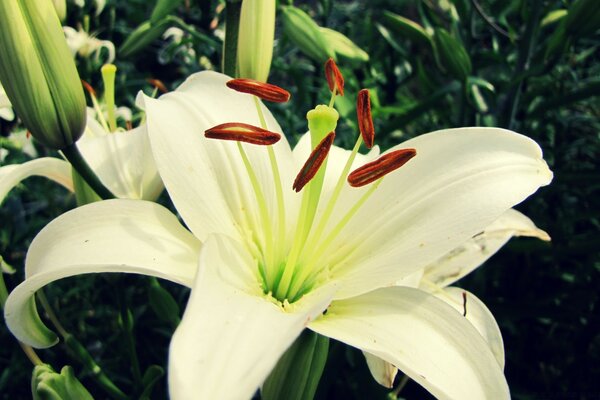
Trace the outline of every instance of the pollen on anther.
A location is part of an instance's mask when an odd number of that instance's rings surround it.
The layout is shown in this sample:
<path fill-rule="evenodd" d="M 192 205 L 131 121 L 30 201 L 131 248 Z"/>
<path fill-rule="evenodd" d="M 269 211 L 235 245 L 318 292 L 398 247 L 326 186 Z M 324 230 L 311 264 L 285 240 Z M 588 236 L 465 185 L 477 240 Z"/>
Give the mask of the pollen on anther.
<path fill-rule="evenodd" d="M 366 147 L 370 149 L 374 143 L 374 126 L 371 111 L 370 95 L 368 89 L 363 89 L 359 91 L 357 98 L 357 117 L 359 129 Z"/>
<path fill-rule="evenodd" d="M 84 87 L 86 90 L 92 97 L 97 98 L 97 95 L 95 90 L 89 83 L 82 79 L 81 82 Z"/>
<path fill-rule="evenodd" d="M 259 127 L 244 123 L 232 122 L 234 123 L 226 123 L 218 125 L 205 131 L 205 137 L 215 139 L 237 141 L 260 145 L 270 145 L 274 144 L 280 140 L 281 136 L 279 133 L 269 131 Z"/>
<path fill-rule="evenodd" d="M 314 177 L 325 160 L 327 156 L 335 138 L 335 132 L 332 131 L 322 139 L 322 140 L 311 153 L 304 165 L 298 174 L 293 184 L 293 189 L 297 192 L 301 191 L 304 186 Z"/>
<path fill-rule="evenodd" d="M 232 79 L 225 84 L 230 88 L 239 92 L 251 94 L 256 96 L 263 100 L 281 103 L 289 101 L 291 96 L 289 92 L 278 86 L 251 79 L 242 78 Z"/>
<path fill-rule="evenodd" d="M 148 78 L 146 81 L 162 93 L 168 93 L 169 91 L 162 81 L 152 78 Z"/>
<path fill-rule="evenodd" d="M 372 162 L 366 164 L 358 168 L 349 174 L 347 180 L 351 187 L 360 187 L 371 183 L 379 179 L 393 171 L 399 168 L 405 164 L 416 155 L 416 149 L 402 149 L 400 150 L 396 150 L 382 156 L 378 159 Z"/>
<path fill-rule="evenodd" d="M 325 65 L 325 73 L 329 88 L 332 93 L 335 88 L 340 96 L 344 96 L 344 79 L 340 71 L 335 62 L 332 58 L 329 58 Z"/>

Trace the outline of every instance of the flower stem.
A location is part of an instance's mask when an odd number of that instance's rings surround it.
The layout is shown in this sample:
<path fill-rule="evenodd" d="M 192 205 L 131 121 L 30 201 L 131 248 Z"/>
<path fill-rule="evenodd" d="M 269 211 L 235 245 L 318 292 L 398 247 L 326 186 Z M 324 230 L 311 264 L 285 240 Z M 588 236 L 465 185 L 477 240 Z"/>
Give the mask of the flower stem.
<path fill-rule="evenodd" d="M 70 162 L 72 166 L 93 190 L 103 199 L 111 199 L 116 197 L 110 190 L 105 187 L 84 159 L 81 154 L 75 143 L 74 143 L 61 150 L 66 159 Z"/>
<path fill-rule="evenodd" d="M 224 73 L 232 77 L 236 77 L 237 59 L 237 51 L 239 28 L 239 23 L 240 19 L 242 2 L 239 0 L 228 0 L 226 7 L 226 30 L 222 62 L 222 68 Z"/>

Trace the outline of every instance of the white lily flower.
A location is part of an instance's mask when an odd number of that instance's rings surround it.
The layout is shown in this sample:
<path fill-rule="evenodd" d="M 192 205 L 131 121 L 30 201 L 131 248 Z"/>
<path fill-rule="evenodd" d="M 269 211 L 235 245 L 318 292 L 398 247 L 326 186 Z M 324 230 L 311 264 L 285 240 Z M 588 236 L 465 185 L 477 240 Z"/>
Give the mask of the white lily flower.
<path fill-rule="evenodd" d="M 465 242 L 422 270 L 396 284 L 404 286 L 418 287 L 433 294 L 450 305 L 472 323 L 489 345 L 501 368 L 504 368 L 504 347 L 501 332 L 493 315 L 485 305 L 473 294 L 457 287 L 447 287 L 480 266 L 499 250 L 513 237 L 525 236 L 537 238 L 544 241 L 549 241 L 550 237 L 546 232 L 538 228 L 528 217 L 513 209 L 509 209 L 499 218 L 484 230 Z M 395 366 L 365 352 L 369 368 L 374 378 L 382 385 L 391 388 L 398 370 Z"/>
<path fill-rule="evenodd" d="M 78 142 L 78 146 L 84 158 L 95 172 L 104 185 L 108 187 L 117 197 L 122 198 L 156 200 L 162 191 L 163 185 L 154 162 L 145 124 L 130 131 L 120 131 L 109 133 L 94 119 L 88 118 L 86 129 L 83 136 Z M 42 176 L 55 181 L 73 192 L 72 170 L 68 162 L 57 158 L 43 157 L 25 163 L 0 167 L 0 204 L 9 191 L 23 180 L 31 176 Z"/>
<path fill-rule="evenodd" d="M 78 54 L 82 57 L 86 58 L 94 55 L 97 61 L 100 57 L 102 49 L 106 49 L 107 53 L 107 59 L 103 62 L 108 64 L 113 62 L 115 58 L 115 46 L 111 41 L 98 39 L 93 35 L 89 34 L 81 28 L 77 30 L 68 26 L 64 26 L 63 29 L 68 46 L 74 56 Z"/>
<path fill-rule="evenodd" d="M 14 112 L 12 108 L 12 105 L 4 89 L 0 83 L 0 118 L 11 122 L 14 118 Z"/>
<path fill-rule="evenodd" d="M 94 203 L 68 212 L 50 223 L 33 241 L 26 260 L 26 280 L 11 292 L 5 308 L 6 323 L 18 339 L 35 347 L 47 347 L 55 343 L 55 335 L 41 324 L 31 294 L 50 281 L 77 274 L 96 272 L 131 272 L 161 277 L 193 288 L 184 316 L 172 339 L 169 360 L 169 391 L 172 399 L 208 398 L 221 399 L 250 399 L 280 357 L 305 327 L 379 357 L 396 366 L 440 399 L 509 398 L 509 391 L 503 372 L 487 343 L 469 321 L 443 301 L 420 289 L 394 286 L 397 281 L 424 268 L 481 231 L 552 178 L 538 145 L 526 137 L 505 130 L 488 128 L 460 128 L 425 134 L 400 145 L 416 149 L 417 155 L 407 165 L 371 185 L 356 189 L 344 184 L 338 197 L 334 191 L 350 152 L 333 146 L 329 153 L 323 186 L 313 221 L 300 213 L 305 195 L 291 191 L 294 176 L 311 151 L 306 134 L 293 151 L 284 138 L 270 148 L 206 139 L 202 133 L 215 125 L 234 121 L 256 125 L 259 121 L 253 97 L 226 89 L 227 76 L 205 71 L 189 78 L 179 89 L 158 99 L 145 98 L 149 136 L 158 168 L 167 189 L 188 230 L 168 211 L 155 203 L 119 199 Z M 269 131 L 281 130 L 269 112 L 261 105 Z M 352 164 L 355 168 L 376 157 L 376 150 L 365 156 L 358 155 Z M 327 219 L 328 200 L 338 198 Z"/>

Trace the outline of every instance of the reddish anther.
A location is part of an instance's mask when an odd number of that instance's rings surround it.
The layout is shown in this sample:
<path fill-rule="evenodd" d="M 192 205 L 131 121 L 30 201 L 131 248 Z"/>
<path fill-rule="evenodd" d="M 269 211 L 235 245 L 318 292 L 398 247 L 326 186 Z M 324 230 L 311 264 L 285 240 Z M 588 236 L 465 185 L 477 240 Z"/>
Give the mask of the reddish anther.
<path fill-rule="evenodd" d="M 359 129 L 366 147 L 370 149 L 374 143 L 374 126 L 371 111 L 371 106 L 369 93 L 368 89 L 363 89 L 359 91 L 357 99 L 357 117 Z"/>
<path fill-rule="evenodd" d="M 266 130 L 249 124 L 232 122 L 234 123 L 226 123 L 218 125 L 205 131 L 205 137 L 215 139 L 237 141 L 260 145 L 270 145 L 274 144 L 280 140 L 281 135 L 278 133 Z"/>
<path fill-rule="evenodd" d="M 334 60 L 330 57 L 325 64 L 325 73 L 329 88 L 332 93 L 335 88 L 340 96 L 344 96 L 344 79 Z"/>
<path fill-rule="evenodd" d="M 289 92 L 282 88 L 275 85 L 270 84 L 251 79 L 244 79 L 241 78 L 237 79 L 232 79 L 225 84 L 230 88 L 237 91 L 254 95 L 263 100 L 281 103 L 289 101 L 291 96 Z"/>
<path fill-rule="evenodd" d="M 96 92 L 91 85 L 84 80 L 81 80 L 82 84 L 86 90 L 92 97 L 96 97 L 97 98 Z"/>
<path fill-rule="evenodd" d="M 322 139 L 322 140 L 314 149 L 298 174 L 293 184 L 293 189 L 297 192 L 301 191 L 304 186 L 314 177 L 326 158 L 335 138 L 335 132 L 332 131 Z"/>
<path fill-rule="evenodd" d="M 169 91 L 162 81 L 152 78 L 148 78 L 146 81 L 161 92 L 162 93 L 168 93 Z"/>
<path fill-rule="evenodd" d="M 400 150 L 396 150 L 382 156 L 378 159 L 372 162 L 366 164 L 358 168 L 349 174 L 347 180 L 351 187 L 362 187 L 379 179 L 391 172 L 401 167 L 416 155 L 416 149 L 402 149 Z"/>

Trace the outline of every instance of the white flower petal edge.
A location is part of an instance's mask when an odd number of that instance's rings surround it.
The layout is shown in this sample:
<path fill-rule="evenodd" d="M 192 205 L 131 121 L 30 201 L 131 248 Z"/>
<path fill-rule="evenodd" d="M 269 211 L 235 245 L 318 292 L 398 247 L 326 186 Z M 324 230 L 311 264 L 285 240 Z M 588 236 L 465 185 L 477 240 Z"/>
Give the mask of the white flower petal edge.
<path fill-rule="evenodd" d="M 204 138 L 204 131 L 221 123 L 238 122 L 260 125 L 256 108 L 252 96 L 238 93 L 226 87 L 225 83 L 232 78 L 210 71 L 192 75 L 174 92 L 161 96 L 158 100 L 147 97 L 142 98 L 142 108 L 146 110 L 148 132 L 155 160 L 166 188 L 178 211 L 192 232 L 203 241 L 211 233 L 223 233 L 235 238 L 240 238 L 237 224 L 248 219 L 259 237 L 263 234 L 254 219 L 258 216 L 256 199 L 236 145 L 232 142 Z M 265 147 L 243 144 L 268 202 L 275 200 L 273 180 Z M 273 146 L 284 184 L 291 184 L 293 171 L 291 149 L 283 135 L 281 140 Z M 282 131 L 266 107 L 261 104 L 268 128 L 276 132 Z M 291 189 L 284 192 L 286 206 L 293 204 L 294 197 Z M 277 209 L 272 203 L 269 209 Z"/>
<path fill-rule="evenodd" d="M 550 241 L 550 236 L 544 231 L 538 228 L 528 217 L 513 209 L 509 209 L 503 215 L 482 231 L 469 240 L 425 268 L 425 273 L 421 287 L 426 289 L 429 282 L 439 287 L 444 287 L 453 283 L 465 276 L 481 265 L 507 243 L 510 238 L 521 236 L 534 237 L 546 241 Z"/>
<path fill-rule="evenodd" d="M 103 272 L 124 272 L 156 276 L 191 287 L 195 276 L 200 242 L 189 233 L 167 209 L 154 203 L 142 201 L 116 199 L 89 204 L 66 213 L 49 223 L 34 239 L 28 251 L 25 266 L 26 279 L 9 294 L 4 311 L 5 320 L 9 330 L 21 341 L 37 348 L 49 347 L 56 343 L 56 336 L 40 321 L 33 296 L 38 289 L 55 280 L 79 274 Z"/>
<path fill-rule="evenodd" d="M 282 354 L 293 342 L 309 322 L 325 310 L 332 298 L 334 286 L 325 287 L 308 295 L 285 310 L 279 305 L 258 294 L 261 290 L 255 277 L 247 273 L 254 262 L 242 246 L 225 236 L 215 235 L 209 237 L 202 247 L 196 281 L 182 320 L 172 339 L 169 358 L 169 391 L 171 400 L 204 399 L 236 400 L 250 398 L 266 378 Z"/>
<path fill-rule="evenodd" d="M 50 179 L 60 184 L 69 190 L 74 191 L 73 186 L 71 172 L 71 167 L 69 163 L 60 159 L 48 157 L 41 158 L 20 164 L 7 165 L 0 168 L 0 205 L 8 193 L 8 192 L 25 179 L 32 176 L 42 176 Z"/>
<path fill-rule="evenodd" d="M 466 318 L 478 331 L 488 344 L 500 367 L 504 370 L 505 362 L 504 345 L 500 329 L 492 313 L 481 300 L 471 293 L 463 289 L 456 287 L 447 287 L 443 291 L 433 292 L 434 295 L 451 306 L 462 315 L 466 313 Z M 466 303 L 463 298 L 463 292 L 466 297 Z"/>
<path fill-rule="evenodd" d="M 343 342 L 379 357 L 396 366 L 439 399 L 506 399 L 510 397 L 508 387 L 502 371 L 487 344 L 473 326 L 461 315 L 444 302 L 420 290 L 406 287 L 392 287 L 374 291 L 351 299 L 334 301 L 325 315 L 309 323 L 309 328 L 316 332 Z"/>
<path fill-rule="evenodd" d="M 526 137 L 507 130 L 492 128 L 457 128 L 425 134 L 401 144 L 399 148 L 415 148 L 418 154 L 406 165 L 385 178 L 380 186 L 332 246 L 340 254 L 334 255 L 342 265 L 333 276 L 344 281 L 338 298 L 349 297 L 392 284 L 402 277 L 426 266 L 483 230 L 506 211 L 552 180 L 552 174 L 542 157 L 542 152 L 538 145 Z"/>
<path fill-rule="evenodd" d="M 393 388 L 394 381 L 397 374 L 398 370 L 393 364 L 389 363 L 378 357 L 367 352 L 362 351 L 366 361 L 369 369 L 374 379 L 381 385 L 387 388 Z"/>
<path fill-rule="evenodd" d="M 154 161 L 148 138 L 146 126 L 142 125 L 130 131 L 105 132 L 95 120 L 88 120 L 88 131 L 77 143 L 82 155 L 101 180 L 117 197 L 134 199 L 155 200 L 164 189 Z"/>

